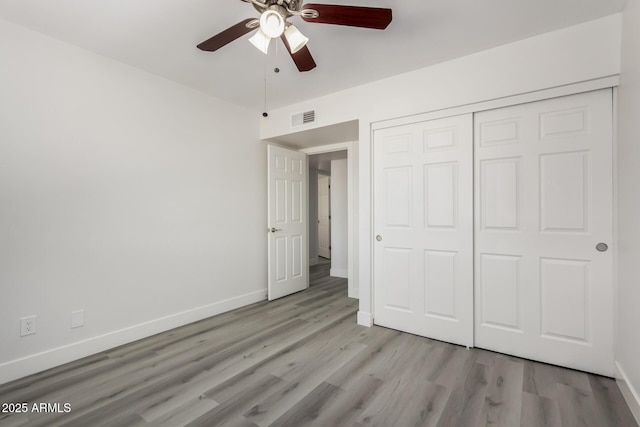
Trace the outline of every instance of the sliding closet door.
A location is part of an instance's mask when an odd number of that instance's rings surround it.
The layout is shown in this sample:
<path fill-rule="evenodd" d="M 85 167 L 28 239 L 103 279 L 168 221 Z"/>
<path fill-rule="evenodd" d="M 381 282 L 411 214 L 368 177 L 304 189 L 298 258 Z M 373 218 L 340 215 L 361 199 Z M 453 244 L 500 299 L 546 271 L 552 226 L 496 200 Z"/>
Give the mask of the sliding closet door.
<path fill-rule="evenodd" d="M 374 132 L 374 269 L 374 320 L 376 324 L 412 333 L 464 345 L 473 345 L 473 232 L 472 115 L 460 116 L 383 129 Z"/>
<path fill-rule="evenodd" d="M 475 270 L 476 346 L 523 357 L 611 376 L 613 372 L 612 336 L 613 332 L 612 243 L 612 94 L 610 89 L 477 113 L 475 117 L 475 219 L 476 239 Z"/>

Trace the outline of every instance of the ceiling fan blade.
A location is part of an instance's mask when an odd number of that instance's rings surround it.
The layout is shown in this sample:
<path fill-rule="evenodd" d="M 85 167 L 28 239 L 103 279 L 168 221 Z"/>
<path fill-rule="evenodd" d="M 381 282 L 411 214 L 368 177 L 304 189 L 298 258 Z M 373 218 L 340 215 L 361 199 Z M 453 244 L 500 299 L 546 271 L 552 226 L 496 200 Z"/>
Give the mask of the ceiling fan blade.
<path fill-rule="evenodd" d="M 305 46 L 301 49 L 295 53 L 291 53 L 291 49 L 289 44 L 284 34 L 280 36 L 282 41 L 283 41 L 286 48 L 300 72 L 304 72 L 309 71 L 315 68 L 316 64 L 307 46 Z"/>
<path fill-rule="evenodd" d="M 317 11 L 320 16 L 313 18 L 302 16 L 305 21 L 311 22 L 350 26 L 384 30 L 389 25 L 392 20 L 392 10 L 387 8 L 380 8 L 322 4 L 304 4 L 300 10 L 311 9 Z"/>
<path fill-rule="evenodd" d="M 257 19 L 250 18 L 236 24 L 197 45 L 198 48 L 204 51 L 212 52 L 217 50 L 229 43 L 257 28 L 259 23 Z M 254 26 L 252 25 L 253 21 L 256 21 Z"/>

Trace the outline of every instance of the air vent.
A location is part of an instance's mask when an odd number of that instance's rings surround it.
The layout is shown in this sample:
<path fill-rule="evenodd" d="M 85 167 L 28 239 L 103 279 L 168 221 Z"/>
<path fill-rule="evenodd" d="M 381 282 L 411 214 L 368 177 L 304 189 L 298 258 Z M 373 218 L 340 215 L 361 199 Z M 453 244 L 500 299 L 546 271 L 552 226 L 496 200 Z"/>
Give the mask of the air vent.
<path fill-rule="evenodd" d="M 315 110 L 304 112 L 291 115 L 291 127 L 297 127 L 305 125 L 315 123 Z"/>

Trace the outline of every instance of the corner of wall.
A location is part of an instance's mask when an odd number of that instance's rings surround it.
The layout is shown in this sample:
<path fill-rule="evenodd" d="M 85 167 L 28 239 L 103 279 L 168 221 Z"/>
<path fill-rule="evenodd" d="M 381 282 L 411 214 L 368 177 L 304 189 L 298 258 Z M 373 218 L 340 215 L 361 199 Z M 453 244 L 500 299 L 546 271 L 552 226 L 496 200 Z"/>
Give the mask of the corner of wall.
<path fill-rule="evenodd" d="M 346 269 L 339 269 L 331 268 L 330 271 L 330 276 L 335 277 L 344 278 L 348 278 L 348 273 Z"/>
<path fill-rule="evenodd" d="M 364 326 L 367 327 L 372 327 L 373 325 L 373 313 L 358 311 L 357 316 L 357 321 L 358 325 Z"/>

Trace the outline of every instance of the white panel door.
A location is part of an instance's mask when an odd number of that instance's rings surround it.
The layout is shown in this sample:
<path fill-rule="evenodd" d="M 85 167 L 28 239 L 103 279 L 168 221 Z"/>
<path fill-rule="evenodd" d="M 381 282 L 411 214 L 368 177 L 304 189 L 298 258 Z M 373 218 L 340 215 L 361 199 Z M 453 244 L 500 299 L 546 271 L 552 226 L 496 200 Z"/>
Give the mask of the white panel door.
<path fill-rule="evenodd" d="M 308 284 L 307 201 L 306 197 L 307 181 L 307 163 L 306 154 L 291 150 L 269 145 L 268 150 L 268 228 L 269 237 L 268 248 L 268 299 L 272 300 L 306 289 Z"/>
<path fill-rule="evenodd" d="M 378 130 L 374 134 L 374 227 L 376 238 L 374 245 L 374 322 L 379 325 L 454 343 L 471 346 L 473 338 L 473 228 L 472 118 L 471 114 Z"/>
<path fill-rule="evenodd" d="M 331 259 L 331 246 L 330 211 L 330 176 L 320 174 L 318 178 L 318 255 L 327 259 Z"/>
<path fill-rule="evenodd" d="M 613 321 L 612 252 L 597 250 L 599 242 L 612 246 L 612 97 L 610 89 L 477 113 L 475 117 L 476 255 L 475 270 L 476 346 L 523 357 L 611 376 L 613 372 Z"/>

